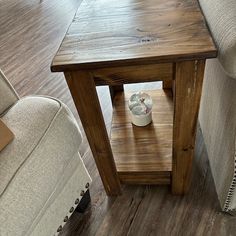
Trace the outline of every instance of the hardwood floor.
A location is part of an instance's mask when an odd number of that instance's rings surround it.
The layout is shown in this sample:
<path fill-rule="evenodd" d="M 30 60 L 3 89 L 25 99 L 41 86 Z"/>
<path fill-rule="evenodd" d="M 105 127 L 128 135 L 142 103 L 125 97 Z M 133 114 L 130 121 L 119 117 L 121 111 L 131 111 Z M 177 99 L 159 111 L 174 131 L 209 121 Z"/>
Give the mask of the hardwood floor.
<path fill-rule="evenodd" d="M 90 191 L 92 200 L 91 204 L 85 214 L 74 213 L 63 230 L 61 236 L 96 235 L 128 235 L 132 236 L 161 235 L 218 235 L 223 236 L 236 235 L 236 218 L 220 212 L 219 204 L 216 195 L 213 181 L 209 167 L 206 151 L 199 130 L 197 144 L 192 185 L 189 194 L 183 197 L 171 195 L 169 187 L 141 186 L 123 186 L 123 195 L 115 198 L 107 198 L 85 137 L 80 151 L 85 154 L 83 158 L 86 166 L 93 180 Z M 62 73 L 50 73 L 50 63 L 68 27 L 81 0 L 6 0 L 0 0 L 0 67 L 5 73 L 21 97 L 30 94 L 42 94 L 57 97 L 69 106 L 80 123 L 77 113 Z M 98 91 L 107 127 L 109 130 L 112 112 L 108 88 L 102 86 Z M 143 86 L 143 88 L 160 87 L 160 82 Z M 128 85 L 126 89 L 138 89 L 139 85 Z"/>

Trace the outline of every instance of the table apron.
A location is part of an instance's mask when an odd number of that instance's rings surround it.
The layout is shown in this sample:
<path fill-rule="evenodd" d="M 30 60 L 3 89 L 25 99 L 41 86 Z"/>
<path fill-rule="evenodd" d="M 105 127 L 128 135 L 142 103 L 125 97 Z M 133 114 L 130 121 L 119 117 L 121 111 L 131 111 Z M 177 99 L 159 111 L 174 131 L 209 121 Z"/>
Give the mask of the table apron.
<path fill-rule="evenodd" d="M 113 86 L 132 83 L 138 83 L 158 81 L 168 81 L 173 79 L 174 69 L 174 64 L 176 63 L 164 63 L 162 64 L 154 64 L 146 65 L 118 67 L 114 67 L 99 69 L 89 70 L 89 71 L 94 79 L 96 86 L 100 86 L 107 85 Z"/>

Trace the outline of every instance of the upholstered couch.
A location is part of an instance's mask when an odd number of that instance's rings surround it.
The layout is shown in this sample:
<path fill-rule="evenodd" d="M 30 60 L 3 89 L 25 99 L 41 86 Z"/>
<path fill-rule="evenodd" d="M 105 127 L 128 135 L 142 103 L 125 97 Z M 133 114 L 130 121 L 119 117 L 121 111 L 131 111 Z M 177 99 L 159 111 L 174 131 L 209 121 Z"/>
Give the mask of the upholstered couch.
<path fill-rule="evenodd" d="M 15 136 L 14 140 L 3 149 L 0 153 L 0 236 L 25 236 L 30 235 L 41 236 L 48 236 L 60 232 L 63 226 L 73 212 L 84 201 L 84 197 L 88 195 L 88 189 L 91 182 L 91 179 L 84 165 L 79 153 L 79 148 L 82 138 L 76 122 L 72 114 L 66 106 L 58 100 L 53 98 L 36 96 L 29 96 L 20 99 L 0 70 L 0 116 L 2 120 L 13 132 Z"/>
<path fill-rule="evenodd" d="M 223 211 L 235 214 L 236 210 L 236 123 L 236 0 L 199 0 L 203 12 L 205 16 L 214 39 L 219 51 L 218 58 L 207 61 L 203 89 L 199 118 L 202 131 L 208 154 L 211 168 L 219 200 Z"/>

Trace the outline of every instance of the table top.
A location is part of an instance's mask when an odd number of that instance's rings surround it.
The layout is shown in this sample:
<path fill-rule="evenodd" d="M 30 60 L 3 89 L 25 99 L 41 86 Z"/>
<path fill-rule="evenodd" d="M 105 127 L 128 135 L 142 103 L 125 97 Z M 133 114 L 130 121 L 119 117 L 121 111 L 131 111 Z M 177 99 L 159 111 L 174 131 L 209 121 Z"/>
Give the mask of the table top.
<path fill-rule="evenodd" d="M 115 66 L 134 65 L 177 61 L 182 60 L 189 60 L 211 58 L 217 56 L 217 51 L 207 27 L 205 21 L 198 4 L 198 0 L 83 0 L 77 12 L 73 21 L 68 30 L 56 55 L 53 60 L 51 67 L 52 71 L 61 71 L 81 69 L 99 68 L 111 66 Z"/>

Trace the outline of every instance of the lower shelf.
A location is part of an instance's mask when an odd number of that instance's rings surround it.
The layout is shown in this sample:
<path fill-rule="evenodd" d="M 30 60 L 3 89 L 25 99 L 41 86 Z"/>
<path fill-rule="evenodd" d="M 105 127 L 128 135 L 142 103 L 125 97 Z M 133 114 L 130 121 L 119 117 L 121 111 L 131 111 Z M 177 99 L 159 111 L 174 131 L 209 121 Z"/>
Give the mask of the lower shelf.
<path fill-rule="evenodd" d="M 115 95 L 113 108 L 113 118 L 111 132 L 111 145 L 116 166 L 119 177 L 122 183 L 131 184 L 170 184 L 171 173 L 172 169 L 172 144 L 173 122 L 173 104 L 171 91 L 167 90 L 151 90 L 146 92 L 153 98 L 153 122 L 147 126 L 143 127 L 138 127 L 131 124 L 129 115 L 128 104 L 128 100 L 132 93 L 124 93 L 122 92 Z"/>
<path fill-rule="evenodd" d="M 159 171 L 155 172 L 118 172 L 119 180 L 120 178 L 121 183 L 126 184 L 135 184 L 146 185 L 144 184 L 153 185 L 167 185 L 171 183 L 171 172 L 169 171 Z"/>

